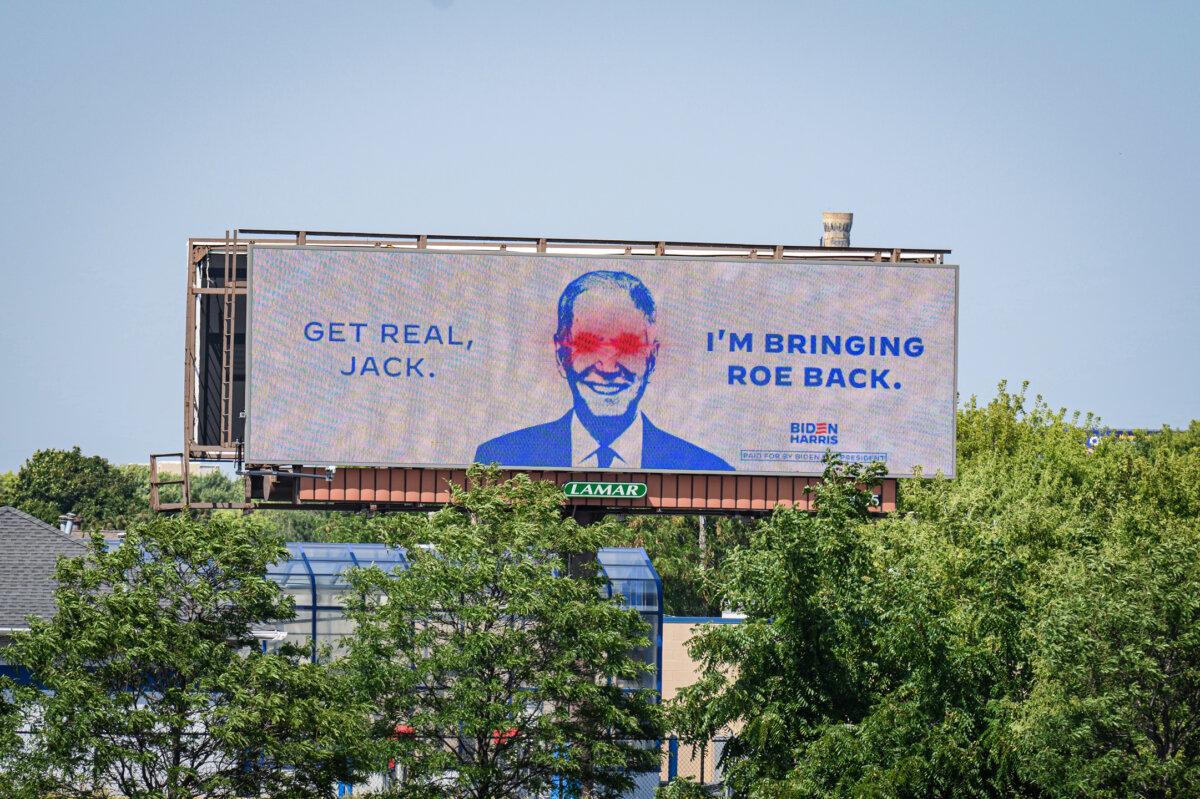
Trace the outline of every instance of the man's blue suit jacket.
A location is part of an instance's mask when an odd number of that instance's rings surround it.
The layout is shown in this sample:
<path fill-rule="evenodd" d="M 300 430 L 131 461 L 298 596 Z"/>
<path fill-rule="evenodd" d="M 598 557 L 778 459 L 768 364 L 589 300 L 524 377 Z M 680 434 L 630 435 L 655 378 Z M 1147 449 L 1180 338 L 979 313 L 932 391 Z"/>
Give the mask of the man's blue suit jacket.
<path fill-rule="evenodd" d="M 480 445 L 475 453 L 475 462 L 487 464 L 496 463 L 505 466 L 515 466 L 551 468 L 572 466 L 572 411 L 568 411 L 563 417 L 551 422 L 522 429 L 496 437 Z M 733 467 L 715 454 L 660 429 L 653 425 L 643 412 L 643 444 L 640 468 L 662 470 L 715 471 L 734 471 Z"/>

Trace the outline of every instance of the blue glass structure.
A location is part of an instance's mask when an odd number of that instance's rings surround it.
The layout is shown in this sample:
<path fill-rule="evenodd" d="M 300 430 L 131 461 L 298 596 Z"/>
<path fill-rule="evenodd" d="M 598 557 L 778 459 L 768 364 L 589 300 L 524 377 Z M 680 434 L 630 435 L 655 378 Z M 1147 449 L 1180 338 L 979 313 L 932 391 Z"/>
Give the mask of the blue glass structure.
<path fill-rule="evenodd" d="M 642 660 L 653 667 L 653 671 L 643 676 L 643 683 L 638 687 L 653 688 L 660 697 L 662 692 L 662 654 L 663 592 L 661 579 L 644 548 L 603 548 L 597 552 L 597 561 L 602 573 L 607 579 L 607 592 L 610 597 L 618 595 L 622 597 L 624 606 L 638 610 L 649 627 L 648 635 L 650 647 L 639 651 Z"/>
<path fill-rule="evenodd" d="M 347 572 L 356 567 L 378 566 L 386 572 L 408 569 L 409 563 L 405 550 L 380 544 L 291 542 L 287 544 L 289 558 L 268 568 L 267 576 L 294 598 L 296 615 L 293 620 L 273 625 L 294 642 L 309 640 L 313 660 L 320 656 L 322 648 L 328 646 L 335 656 L 342 638 L 353 633 L 353 623 L 346 618 L 341 598 L 350 588 Z M 650 667 L 638 682 L 624 687 L 651 689 L 661 698 L 663 602 L 661 580 L 646 552 L 639 548 L 605 548 L 597 551 L 596 562 L 606 581 L 602 590 L 610 597 L 619 597 L 623 606 L 637 610 L 648 626 L 648 644 L 633 654 Z M 623 799 L 650 799 L 658 785 L 659 771 L 634 775 L 635 786 Z M 564 786 L 558 785 L 552 793 L 557 797 L 565 795 Z M 645 746 L 656 748 L 661 744 L 656 741 L 646 741 Z M 273 645 L 265 639 L 264 648 Z"/>
<path fill-rule="evenodd" d="M 351 587 L 345 573 L 354 568 L 376 566 L 387 572 L 407 568 L 409 563 L 405 550 L 381 544 L 288 542 L 289 558 L 270 567 L 267 575 L 295 600 L 296 618 L 276 625 L 293 641 L 309 640 L 314 660 L 324 645 L 336 651 L 342 638 L 352 633 L 352 624 L 345 616 L 340 597 Z M 598 551 L 596 561 L 607 581 L 605 590 L 608 596 L 621 596 L 623 605 L 637 610 L 649 626 L 649 646 L 637 652 L 643 661 L 652 667 L 638 687 L 652 688 L 661 695 L 662 637 L 662 582 L 646 552 L 640 548 L 605 548 Z"/>
<path fill-rule="evenodd" d="M 377 566 L 387 572 L 409 567 L 404 549 L 369 543 L 336 543 L 288 542 L 289 559 L 270 566 L 266 575 L 294 599 L 296 614 L 294 619 L 275 625 L 294 641 L 308 639 L 314 661 L 322 645 L 327 645 L 336 650 L 342 638 L 353 632 L 352 623 L 346 618 L 340 597 L 351 587 L 345 573 L 357 567 Z"/>

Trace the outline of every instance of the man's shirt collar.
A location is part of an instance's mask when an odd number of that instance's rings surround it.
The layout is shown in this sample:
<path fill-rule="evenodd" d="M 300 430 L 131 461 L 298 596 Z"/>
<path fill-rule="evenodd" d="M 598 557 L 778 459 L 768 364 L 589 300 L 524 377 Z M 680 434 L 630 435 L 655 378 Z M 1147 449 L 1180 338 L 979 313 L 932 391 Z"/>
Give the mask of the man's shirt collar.
<path fill-rule="evenodd" d="M 610 468 L 641 468 L 644 421 L 644 417 L 639 412 L 636 418 L 622 434 L 609 445 L 616 453 Z M 572 465 L 578 467 L 599 468 L 597 452 L 601 446 L 579 420 L 577 414 L 571 413 L 572 449 Z"/>

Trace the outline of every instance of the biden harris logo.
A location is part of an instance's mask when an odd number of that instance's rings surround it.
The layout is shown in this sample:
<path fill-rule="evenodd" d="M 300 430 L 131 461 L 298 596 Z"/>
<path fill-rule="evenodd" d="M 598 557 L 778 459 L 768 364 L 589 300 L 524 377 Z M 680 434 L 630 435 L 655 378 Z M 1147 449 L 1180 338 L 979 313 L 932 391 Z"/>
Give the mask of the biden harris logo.
<path fill-rule="evenodd" d="M 519 429 L 479 444 L 474 461 L 516 467 L 685 470 L 692 471 L 733 471 L 733 467 L 714 453 L 657 427 L 639 407 L 651 384 L 661 344 L 657 335 L 657 308 L 652 294 L 639 278 L 625 271 L 592 271 L 575 278 L 563 289 L 557 304 L 557 327 L 551 346 L 570 408 L 561 416 L 546 423 Z"/>
<path fill-rule="evenodd" d="M 839 424 L 832 422 L 792 422 L 789 427 L 789 443 L 796 444 L 814 444 L 830 446 L 838 444 L 838 438 Z"/>

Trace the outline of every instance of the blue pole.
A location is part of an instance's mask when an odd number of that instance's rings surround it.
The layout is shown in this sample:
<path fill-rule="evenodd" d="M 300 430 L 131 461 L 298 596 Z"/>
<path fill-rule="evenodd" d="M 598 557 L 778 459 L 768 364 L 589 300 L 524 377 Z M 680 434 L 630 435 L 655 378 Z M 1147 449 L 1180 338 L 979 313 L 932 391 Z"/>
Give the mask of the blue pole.
<path fill-rule="evenodd" d="M 304 549 L 301 547 L 301 557 L 309 576 L 311 596 L 311 662 L 317 663 L 317 635 L 318 631 L 317 608 L 317 587 L 315 577 L 315 573 Z"/>

